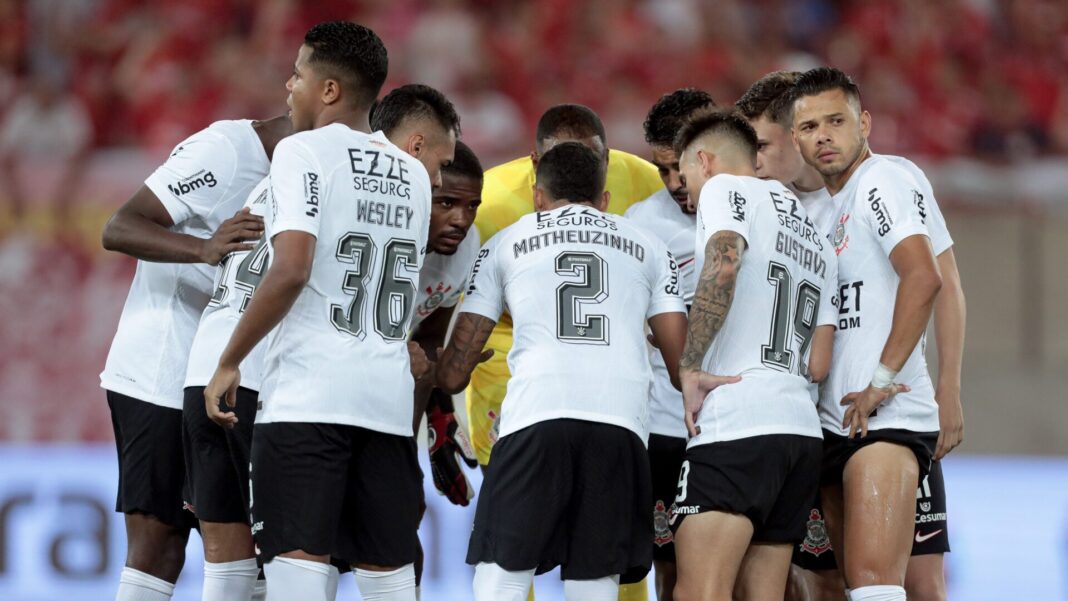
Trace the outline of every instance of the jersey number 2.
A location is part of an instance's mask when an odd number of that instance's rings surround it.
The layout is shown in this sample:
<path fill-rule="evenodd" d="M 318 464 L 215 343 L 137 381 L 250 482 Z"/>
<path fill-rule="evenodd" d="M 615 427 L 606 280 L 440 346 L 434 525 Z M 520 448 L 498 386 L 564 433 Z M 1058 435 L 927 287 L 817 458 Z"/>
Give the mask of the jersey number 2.
<path fill-rule="evenodd" d="M 796 367 L 798 375 L 807 376 L 808 367 L 803 360 L 810 346 L 815 327 L 821 290 L 806 280 L 802 280 L 794 293 L 791 275 L 785 266 L 775 262 L 770 262 L 767 279 L 775 289 L 775 298 L 771 326 L 771 341 L 761 347 L 762 354 L 761 361 L 766 366 L 785 371 L 790 372 L 794 366 L 793 357 L 796 351 L 798 358 Z M 789 348 L 795 340 L 798 344 L 795 351 Z M 792 329 L 793 337 L 789 336 Z"/>
<path fill-rule="evenodd" d="M 392 239 L 385 245 L 383 263 L 374 306 L 373 327 L 384 340 L 404 340 L 406 336 L 416 288 L 413 281 L 398 274 L 398 264 L 415 265 L 417 257 L 416 244 L 409 240 Z M 367 298 L 367 286 L 372 270 L 372 265 L 377 249 L 373 239 L 369 235 L 349 232 L 339 239 L 336 256 L 340 262 L 352 264 L 355 268 L 345 271 L 341 289 L 354 297 L 347 308 L 340 305 L 331 305 L 331 322 L 339 331 L 350 334 L 361 340 L 365 339 L 364 310 Z"/>
<path fill-rule="evenodd" d="M 565 281 L 557 287 L 557 338 L 562 342 L 574 344 L 592 344 L 607 345 L 609 341 L 609 320 L 606 315 L 596 314 L 583 314 L 584 305 L 599 304 L 608 298 L 608 267 L 601 257 L 593 253 L 583 252 L 564 252 L 557 256 L 555 262 L 555 270 L 558 275 L 576 277 L 578 281 Z"/>

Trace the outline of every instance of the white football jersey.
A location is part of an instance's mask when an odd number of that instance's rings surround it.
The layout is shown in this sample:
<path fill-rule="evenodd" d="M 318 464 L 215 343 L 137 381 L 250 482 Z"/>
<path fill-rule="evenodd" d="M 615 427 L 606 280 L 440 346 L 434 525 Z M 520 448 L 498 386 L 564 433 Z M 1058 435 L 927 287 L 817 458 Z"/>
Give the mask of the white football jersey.
<path fill-rule="evenodd" d="M 809 381 L 807 366 L 812 338 L 818 326 L 834 324 L 837 316 L 836 298 L 837 268 L 832 248 L 813 223 L 794 194 L 778 181 L 723 174 L 711 178 L 701 189 L 698 210 L 696 247 L 700 265 L 708 242 L 717 232 L 728 231 L 741 235 L 746 242 L 735 284 L 733 304 L 702 362 L 702 371 L 725 376 L 741 375 L 741 382 L 718 387 L 707 396 L 696 421 L 702 432 L 687 443 L 691 446 L 771 434 L 791 434 L 821 438 L 820 424 Z"/>
<path fill-rule="evenodd" d="M 102 388 L 165 407 L 182 409 L 183 388 L 190 349 L 201 314 L 212 295 L 213 267 L 206 264 L 181 264 L 138 261 L 135 274 L 101 378 Z M 233 216 L 242 206 L 253 187 L 267 175 L 270 161 L 250 120 L 217 122 L 190 137 L 177 146 L 165 163 L 146 179 L 145 184 L 163 204 L 174 222 L 173 231 L 202 238 L 209 238 L 223 221 Z"/>
<path fill-rule="evenodd" d="M 891 328 L 899 279 L 888 257 L 899 242 L 913 235 L 928 236 L 926 199 L 913 177 L 889 158 L 873 156 L 862 163 L 833 201 L 840 211 L 832 237 L 839 264 L 839 309 L 831 370 L 820 400 L 820 415 L 824 429 L 844 435 L 849 431 L 841 426 L 845 409 L 839 402 L 848 393 L 861 391 L 869 385 Z M 923 336 L 894 381 L 909 385 L 911 392 L 897 394 L 878 408 L 869 421 L 869 429 L 895 428 L 921 432 L 933 432 L 939 429 L 937 407 L 924 356 L 924 341 Z"/>
<path fill-rule="evenodd" d="M 190 352 L 185 386 L 207 386 L 217 367 L 219 359 L 269 264 L 269 254 L 266 240 L 261 238 L 254 250 L 234 252 L 225 257 L 216 270 L 214 292 L 200 319 Z M 266 340 L 262 340 L 240 364 L 241 377 L 240 386 L 256 392 L 260 389 Z M 266 176 L 251 192 L 245 204 L 253 214 L 264 217 L 269 206 L 270 180 Z"/>
<path fill-rule="evenodd" d="M 420 274 L 415 307 L 411 325 L 412 331 L 427 317 L 439 308 L 455 307 L 464 291 L 471 268 L 478 254 L 480 237 L 477 229 L 473 224 L 453 255 L 445 255 L 431 252 L 427 254 Z"/>
<path fill-rule="evenodd" d="M 644 440 L 647 436 L 648 393 L 651 371 L 645 345 L 645 322 L 659 313 L 684 312 L 677 264 L 664 243 L 622 218 L 577 203 L 527 215 L 489 240 L 479 252 L 460 311 L 478 314 L 497 321 L 505 310 L 513 319 L 513 345 L 507 359 L 511 375 L 501 412 L 500 436 L 506 436 L 531 425 L 551 419 L 580 419 L 628 428 Z"/>
<path fill-rule="evenodd" d="M 624 215 L 638 226 L 645 229 L 665 243 L 677 262 L 680 274 L 680 292 L 688 307 L 692 302 L 696 278 L 694 271 L 694 243 L 696 216 L 682 211 L 665 187 L 627 209 Z M 684 421 L 682 395 L 672 384 L 664 360 L 659 350 L 647 344 L 653 374 L 650 388 L 649 433 L 680 438 L 688 437 Z"/>
<path fill-rule="evenodd" d="M 316 236 L 315 255 L 309 280 L 268 341 L 257 423 L 276 422 L 332 423 L 357 426 L 389 434 L 412 436 L 413 382 L 406 343 L 428 236 L 431 196 L 429 177 L 421 163 L 389 142 L 382 133 L 364 134 L 337 123 L 315 130 L 298 133 L 281 142 L 275 151 L 270 175 L 272 208 L 264 223 L 269 244 L 282 231 L 301 231 Z"/>
<path fill-rule="evenodd" d="M 936 256 L 941 254 L 953 246 L 953 241 L 948 229 L 946 221 L 937 202 L 931 183 L 921 169 L 907 158 L 891 155 L 872 155 L 887 159 L 905 169 L 913 178 L 919 187 L 921 205 L 927 219 L 927 224 L 933 249 Z M 841 212 L 841 196 L 835 197 L 839 200 L 834 202 L 825 187 L 811 192 L 795 192 L 819 230 L 829 238 L 833 235 L 837 219 Z"/>

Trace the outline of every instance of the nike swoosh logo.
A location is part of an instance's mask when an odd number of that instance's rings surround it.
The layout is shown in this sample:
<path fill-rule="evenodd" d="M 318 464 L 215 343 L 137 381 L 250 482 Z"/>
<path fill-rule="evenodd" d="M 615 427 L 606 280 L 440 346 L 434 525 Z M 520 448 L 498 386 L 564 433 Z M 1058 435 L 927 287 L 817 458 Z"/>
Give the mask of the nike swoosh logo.
<path fill-rule="evenodd" d="M 683 261 L 679 263 L 679 268 L 681 268 L 689 264 L 694 262 L 695 260 L 694 258 L 690 258 L 690 259 Z"/>
<path fill-rule="evenodd" d="M 943 531 L 943 529 L 940 529 L 925 535 L 921 535 L 920 531 L 915 533 L 915 543 L 922 543 L 932 538 L 937 535 Z"/>

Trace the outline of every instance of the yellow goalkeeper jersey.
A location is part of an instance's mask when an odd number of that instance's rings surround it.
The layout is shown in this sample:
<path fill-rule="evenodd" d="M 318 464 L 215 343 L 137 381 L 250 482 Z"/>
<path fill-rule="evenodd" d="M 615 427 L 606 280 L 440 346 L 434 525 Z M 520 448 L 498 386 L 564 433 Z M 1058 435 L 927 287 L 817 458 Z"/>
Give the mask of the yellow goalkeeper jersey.
<path fill-rule="evenodd" d="M 496 441 L 501 406 L 510 376 L 506 359 L 512 344 L 512 324 L 509 314 L 501 317 L 487 343 L 487 347 L 495 351 L 493 358 L 475 368 L 466 395 L 468 418 L 472 442 L 482 466 L 488 464 L 491 448 Z M 513 224 L 521 217 L 534 211 L 533 192 L 535 173 L 531 158 L 526 156 L 495 167 L 485 173 L 481 204 L 475 222 L 483 244 L 499 231 Z M 617 150 L 610 150 L 606 184 L 606 188 L 610 193 L 608 212 L 621 215 L 632 205 L 645 199 L 662 188 L 663 184 L 654 165 L 638 156 Z"/>

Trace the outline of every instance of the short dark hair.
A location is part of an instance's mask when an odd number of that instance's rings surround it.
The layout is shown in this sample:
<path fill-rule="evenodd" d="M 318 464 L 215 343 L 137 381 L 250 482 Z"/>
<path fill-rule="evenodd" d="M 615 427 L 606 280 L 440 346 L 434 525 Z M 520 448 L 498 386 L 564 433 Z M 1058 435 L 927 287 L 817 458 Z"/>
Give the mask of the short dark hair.
<path fill-rule="evenodd" d="M 646 142 L 651 145 L 672 147 L 675 137 L 685 121 L 698 110 L 717 106 L 712 97 L 707 93 L 701 90 L 693 88 L 683 88 L 664 95 L 651 108 L 643 125 Z"/>
<path fill-rule="evenodd" d="M 567 200 L 573 202 L 595 202 L 603 195 L 605 184 L 605 167 L 603 159 L 583 144 L 576 142 L 565 142 L 555 146 L 544 154 L 537 163 L 536 178 L 536 185 L 545 189 L 553 200 Z"/>
<path fill-rule="evenodd" d="M 378 95 L 388 74 L 388 55 L 385 46 L 373 30 L 350 21 L 332 21 L 317 24 L 306 32 L 303 43 L 313 50 L 308 62 L 314 64 L 324 76 L 339 80 L 344 88 L 355 92 L 355 104 L 368 107 Z"/>
<path fill-rule="evenodd" d="M 792 105 L 790 92 L 802 73 L 795 71 L 775 71 L 765 75 L 754 83 L 750 87 L 735 104 L 736 108 L 749 120 L 755 120 L 764 117 L 789 129 L 792 125 Z"/>
<path fill-rule="evenodd" d="M 373 131 L 383 131 L 388 137 L 405 121 L 415 118 L 427 118 L 435 122 L 447 132 L 452 131 L 458 138 L 460 134 L 460 118 L 452 104 L 443 93 L 429 86 L 421 84 L 407 84 L 394 89 L 374 105 L 370 115 L 370 124 Z"/>
<path fill-rule="evenodd" d="M 740 112 L 735 109 L 715 109 L 707 111 L 702 111 L 686 122 L 680 130 L 675 141 L 675 151 L 680 156 L 698 138 L 707 134 L 712 134 L 725 137 L 742 149 L 754 160 L 757 154 L 758 138 L 754 129 Z"/>
<path fill-rule="evenodd" d="M 442 168 L 443 173 L 469 178 L 480 181 L 483 180 L 484 170 L 477 156 L 470 147 L 463 142 L 459 140 L 456 143 L 454 158 L 452 162 Z"/>
<path fill-rule="evenodd" d="M 859 86 L 854 82 L 850 76 L 838 69 L 829 67 L 817 67 L 803 73 L 799 76 L 789 94 L 789 99 L 791 106 L 798 99 L 805 96 L 810 96 L 833 90 L 840 90 L 851 100 L 856 102 L 859 109 L 861 99 Z"/>
<path fill-rule="evenodd" d="M 580 138 L 598 136 L 607 146 L 607 141 L 604 126 L 598 115 L 591 109 L 583 105 L 575 104 L 560 104 L 550 108 L 544 112 L 537 123 L 536 134 L 536 144 L 540 147 L 546 139 L 556 137 L 565 132 Z"/>

